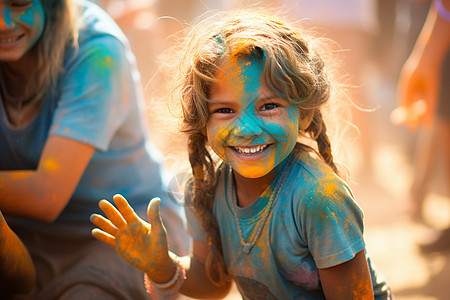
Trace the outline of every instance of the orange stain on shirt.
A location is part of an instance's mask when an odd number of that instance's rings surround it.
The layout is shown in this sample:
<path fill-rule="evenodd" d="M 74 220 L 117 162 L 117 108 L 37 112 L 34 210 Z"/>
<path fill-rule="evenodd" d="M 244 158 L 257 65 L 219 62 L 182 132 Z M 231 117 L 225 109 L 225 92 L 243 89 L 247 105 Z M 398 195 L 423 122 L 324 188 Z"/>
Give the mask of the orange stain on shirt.
<path fill-rule="evenodd" d="M 29 176 L 30 176 L 30 174 L 25 172 L 13 172 L 12 171 L 11 176 L 13 180 L 18 180 L 23 179 Z"/>
<path fill-rule="evenodd" d="M 51 172 L 55 171 L 59 168 L 58 164 L 55 160 L 51 159 L 48 159 L 42 162 L 42 166 L 44 169 L 45 170 Z"/>

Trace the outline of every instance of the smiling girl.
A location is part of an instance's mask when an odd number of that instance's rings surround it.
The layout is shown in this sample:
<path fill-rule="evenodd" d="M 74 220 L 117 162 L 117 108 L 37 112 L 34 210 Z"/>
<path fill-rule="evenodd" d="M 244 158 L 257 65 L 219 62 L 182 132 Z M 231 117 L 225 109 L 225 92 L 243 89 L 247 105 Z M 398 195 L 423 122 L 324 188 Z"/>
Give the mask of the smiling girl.
<path fill-rule="evenodd" d="M 167 199 L 161 176 L 161 167 L 152 150 L 143 116 L 143 99 L 134 57 L 124 35 L 108 15 L 96 5 L 82 0 L 0 0 L 0 211 L 10 226 L 1 226 L 0 236 L 6 236 L 10 229 L 23 241 L 31 256 L 36 272 L 36 281 L 28 299 L 144 299 L 146 295 L 141 272 L 125 262 L 114 263 L 120 256 L 109 247 L 92 238 L 89 217 L 93 210 L 97 210 L 98 199 L 111 196 L 118 190 L 125 194 L 137 209 L 146 207 L 149 197 L 162 196 Z M 167 222 L 177 228 L 183 229 L 177 206 L 168 201 L 163 201 L 162 216 L 168 216 Z M 22 249 L 19 242 L 8 243 L 0 241 L 0 261 L 11 262 Z M 188 244 L 188 237 L 181 237 L 179 242 L 176 238 L 171 244 L 180 251 Z M 29 263 L 28 256 L 22 255 L 24 264 Z"/>
<path fill-rule="evenodd" d="M 324 63 L 314 47 L 314 42 L 299 29 L 278 18 L 242 12 L 221 20 L 215 15 L 211 26 L 202 23 L 194 29 L 185 47 L 176 88 L 172 96 L 182 104 L 184 130 L 188 135 L 188 149 L 193 178 L 187 183 L 185 204 L 188 229 L 194 239 L 192 256 L 180 258 L 168 252 L 164 228 L 158 214 L 158 199 L 149 203 L 149 225 L 138 218 L 121 195 L 113 197 L 118 210 L 105 200 L 99 204 L 109 219 L 94 214 L 91 219 L 100 228 L 93 231 L 95 237 L 114 247 L 124 258 L 147 274 L 147 286 L 150 294 L 159 299 L 175 297 L 178 291 L 192 297 L 205 298 L 224 297 L 234 279 L 243 299 L 391 299 L 390 289 L 374 269 L 367 254 L 363 237 L 363 214 L 347 184 L 341 179 L 334 161 L 321 107 L 329 100 L 331 83 Z M 311 140 L 313 147 L 300 143 L 300 137 Z M 219 157 L 213 160 L 212 151 Z"/>

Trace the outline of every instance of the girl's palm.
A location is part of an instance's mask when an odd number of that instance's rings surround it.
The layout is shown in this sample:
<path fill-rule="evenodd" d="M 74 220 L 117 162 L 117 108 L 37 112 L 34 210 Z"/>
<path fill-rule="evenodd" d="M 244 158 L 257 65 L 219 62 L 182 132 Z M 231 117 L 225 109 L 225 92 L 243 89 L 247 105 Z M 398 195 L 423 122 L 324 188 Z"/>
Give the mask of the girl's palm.
<path fill-rule="evenodd" d="M 134 211 L 122 195 L 115 195 L 113 199 L 117 209 L 112 204 L 105 200 L 100 201 L 99 206 L 108 218 L 95 214 L 91 215 L 91 222 L 101 229 L 96 228 L 92 232 L 93 236 L 99 240 L 111 246 L 124 258 L 131 264 L 149 274 L 155 273 L 169 258 L 166 233 L 159 214 L 159 199 L 155 198 L 151 200 L 148 208 L 148 216 L 150 224 L 141 219 Z"/>

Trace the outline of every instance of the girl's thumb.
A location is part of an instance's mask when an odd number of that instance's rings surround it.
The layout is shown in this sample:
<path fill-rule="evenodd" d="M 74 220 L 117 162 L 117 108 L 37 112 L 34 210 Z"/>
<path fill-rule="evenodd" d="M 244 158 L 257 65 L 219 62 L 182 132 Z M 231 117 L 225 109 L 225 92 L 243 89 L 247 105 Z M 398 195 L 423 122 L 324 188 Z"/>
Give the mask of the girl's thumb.
<path fill-rule="evenodd" d="M 152 231 L 156 232 L 154 233 L 159 233 L 163 230 L 163 226 L 162 221 L 160 215 L 160 205 L 161 199 L 157 197 L 156 197 L 152 199 L 151 199 L 148 205 L 147 211 L 148 219 L 151 225 Z"/>

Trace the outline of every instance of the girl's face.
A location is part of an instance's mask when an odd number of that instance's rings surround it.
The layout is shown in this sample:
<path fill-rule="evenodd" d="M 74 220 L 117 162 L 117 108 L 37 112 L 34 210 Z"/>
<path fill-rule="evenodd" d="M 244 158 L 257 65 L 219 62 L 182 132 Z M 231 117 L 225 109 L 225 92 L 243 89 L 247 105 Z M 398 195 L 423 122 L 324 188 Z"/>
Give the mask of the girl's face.
<path fill-rule="evenodd" d="M 43 33 L 45 21 L 44 12 L 41 0 L 0 0 L 0 61 L 16 61 L 23 57 L 35 44 L 42 34 Z"/>
<path fill-rule="evenodd" d="M 255 58 L 230 58 L 219 71 L 216 82 L 211 86 L 209 109 L 210 117 L 207 124 L 206 133 L 210 145 L 215 153 L 241 175 L 247 178 L 259 178 L 269 173 L 291 153 L 297 141 L 299 120 L 299 110 L 295 105 L 288 102 L 279 95 L 271 91 L 263 81 L 262 77 L 264 65 L 263 61 Z"/>

